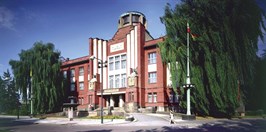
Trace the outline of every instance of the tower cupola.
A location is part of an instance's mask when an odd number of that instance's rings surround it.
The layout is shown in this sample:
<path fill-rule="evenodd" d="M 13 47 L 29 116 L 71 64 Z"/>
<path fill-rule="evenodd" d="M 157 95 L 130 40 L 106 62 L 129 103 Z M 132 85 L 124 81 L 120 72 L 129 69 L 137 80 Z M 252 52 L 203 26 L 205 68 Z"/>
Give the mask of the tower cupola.
<path fill-rule="evenodd" d="M 131 12 L 127 12 L 121 15 L 118 22 L 118 28 L 120 28 L 131 25 L 137 25 L 135 24 L 140 23 L 144 25 L 147 30 L 147 25 L 145 16 L 142 13 L 134 11 L 129 11 Z"/>

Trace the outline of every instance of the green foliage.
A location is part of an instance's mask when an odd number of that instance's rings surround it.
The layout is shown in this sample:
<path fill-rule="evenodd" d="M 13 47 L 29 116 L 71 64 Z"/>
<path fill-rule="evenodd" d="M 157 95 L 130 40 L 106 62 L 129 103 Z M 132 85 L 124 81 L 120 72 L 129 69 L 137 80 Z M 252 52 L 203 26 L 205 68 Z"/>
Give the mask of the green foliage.
<path fill-rule="evenodd" d="M 61 108 L 64 98 L 64 89 L 63 76 L 60 70 L 60 65 L 61 65 L 59 57 L 60 57 L 60 51 L 55 51 L 54 46 L 52 43 L 45 44 L 41 42 L 36 42 L 32 48 L 27 50 L 22 50 L 20 54 L 19 53 L 20 60 L 11 60 L 9 62 L 12 67 L 14 75 L 16 79 L 16 85 L 22 92 L 24 101 L 28 100 L 27 99 L 27 88 L 29 87 L 33 92 L 33 107 L 35 113 L 44 113 L 57 111 L 61 110 Z"/>
<path fill-rule="evenodd" d="M 18 97 L 17 90 L 15 88 L 15 84 L 14 80 L 11 76 L 8 70 L 6 70 L 8 71 L 3 73 L 5 74 L 1 77 L 0 78 L 0 109 L 0 113 L 4 113 L 9 114 L 11 112 L 16 110 L 18 106 Z"/>
<path fill-rule="evenodd" d="M 248 110 L 252 110 L 263 109 L 265 112 L 266 110 L 266 95 L 265 97 L 266 89 L 266 83 L 265 79 L 266 73 L 266 50 L 264 50 L 264 52 L 260 59 L 259 57 L 258 60 L 258 62 L 256 66 L 255 86 L 253 90 L 248 91 L 249 95 L 248 93 L 248 100 L 249 98 L 247 108 Z"/>
<path fill-rule="evenodd" d="M 257 50 L 258 37 L 263 37 L 262 28 L 266 29 L 263 23 L 264 13 L 258 6 L 255 0 L 222 0 L 218 1 L 206 0 L 184 0 L 172 10 L 169 4 L 165 9 L 165 14 L 160 20 L 165 24 L 167 34 L 166 41 L 159 44 L 162 59 L 164 63 L 174 65 L 178 62 L 176 70 L 171 70 L 173 86 L 179 86 L 176 84 L 185 84 L 186 74 L 186 44 L 187 40 L 186 23 L 189 22 L 191 31 L 191 34 L 197 34 L 197 38 L 190 41 L 190 56 L 191 82 L 197 87 L 192 90 L 192 94 L 191 99 L 194 112 L 201 115 L 223 116 L 232 116 L 239 105 L 240 99 L 245 96 L 239 96 L 242 95 L 247 95 L 247 92 L 254 87 L 254 78 L 255 64 L 257 60 L 256 52 Z M 181 107 L 185 108 L 187 103 L 183 101 L 181 103 Z M 244 94 L 239 93 L 238 87 L 240 84 L 240 89 Z M 185 90 L 180 89 L 184 94 Z"/>

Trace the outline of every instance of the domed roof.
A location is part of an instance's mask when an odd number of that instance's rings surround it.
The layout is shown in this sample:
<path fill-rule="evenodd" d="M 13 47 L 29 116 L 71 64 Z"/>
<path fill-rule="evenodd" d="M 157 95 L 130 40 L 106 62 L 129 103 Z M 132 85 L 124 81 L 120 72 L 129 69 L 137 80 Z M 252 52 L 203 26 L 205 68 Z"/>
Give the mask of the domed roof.
<path fill-rule="evenodd" d="M 123 17 L 130 14 L 142 15 L 144 17 L 146 16 L 142 13 L 137 11 L 129 11 L 127 12 L 122 14 L 120 17 Z"/>

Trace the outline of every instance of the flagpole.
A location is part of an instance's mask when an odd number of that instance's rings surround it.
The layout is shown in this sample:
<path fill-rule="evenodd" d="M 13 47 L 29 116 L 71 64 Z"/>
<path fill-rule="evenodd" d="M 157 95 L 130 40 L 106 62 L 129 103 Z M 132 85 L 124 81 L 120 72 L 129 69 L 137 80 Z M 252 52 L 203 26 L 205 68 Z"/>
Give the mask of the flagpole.
<path fill-rule="evenodd" d="M 191 83 L 190 80 L 189 62 L 189 36 L 190 30 L 189 23 L 187 23 L 187 74 L 186 83 L 188 87 Z M 190 89 L 191 88 L 187 87 L 187 115 L 191 115 L 190 104 Z"/>

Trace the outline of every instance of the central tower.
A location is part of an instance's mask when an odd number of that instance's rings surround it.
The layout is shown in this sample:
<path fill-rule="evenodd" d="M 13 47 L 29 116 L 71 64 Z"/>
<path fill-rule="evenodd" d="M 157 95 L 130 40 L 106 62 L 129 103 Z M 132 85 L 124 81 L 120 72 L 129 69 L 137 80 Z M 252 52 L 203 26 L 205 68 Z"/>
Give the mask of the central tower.
<path fill-rule="evenodd" d="M 147 25 L 145 16 L 142 13 L 134 11 L 131 11 L 127 12 L 121 15 L 118 22 L 118 28 L 120 28 L 131 25 L 136 25 L 138 23 L 142 23 L 145 27 L 147 30 Z"/>

